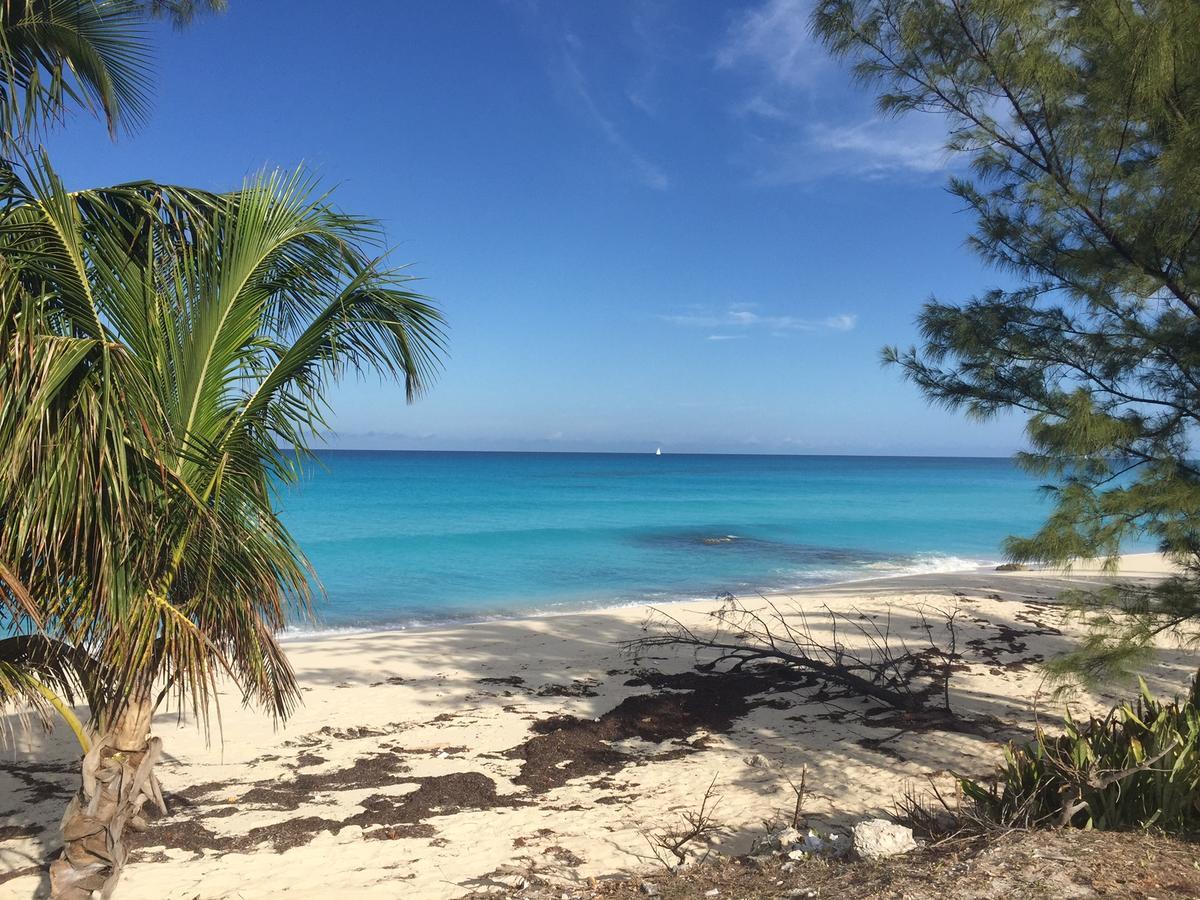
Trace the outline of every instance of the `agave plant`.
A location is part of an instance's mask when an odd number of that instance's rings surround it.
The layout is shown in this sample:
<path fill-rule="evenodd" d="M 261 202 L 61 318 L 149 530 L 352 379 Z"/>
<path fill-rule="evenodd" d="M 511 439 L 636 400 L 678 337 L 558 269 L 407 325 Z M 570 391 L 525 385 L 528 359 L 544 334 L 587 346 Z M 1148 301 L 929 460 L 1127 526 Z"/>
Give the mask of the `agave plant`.
<path fill-rule="evenodd" d="M 959 783 L 983 820 L 1007 827 L 1070 826 L 1101 829 L 1158 827 L 1168 831 L 1195 831 L 1200 825 L 1200 676 L 1196 677 L 1186 697 L 1168 702 L 1153 697 L 1142 680 L 1140 694 L 1134 701 L 1118 704 L 1106 716 L 1078 722 L 1067 713 L 1062 734 L 1051 735 L 1039 729 L 1035 741 L 1027 746 L 1008 746 L 994 783 L 986 785 L 965 778 Z"/>
<path fill-rule="evenodd" d="M 310 568 L 273 508 L 274 485 L 294 479 L 312 436 L 324 427 L 325 393 L 333 380 L 350 371 L 373 370 L 402 381 L 409 400 L 428 384 L 443 342 L 438 310 L 408 288 L 408 277 L 371 256 L 379 235 L 375 222 L 339 213 L 304 174 L 262 174 L 227 196 L 143 183 L 96 191 L 67 192 L 43 158 L 9 189 L 10 204 L 0 217 L 0 256 L 12 270 L 8 384 L 26 383 L 0 419 L 0 433 L 16 437 L 0 461 L 0 559 L 12 575 L 8 595 L 20 634 L 0 643 L 9 670 L 33 672 L 24 693 L 60 709 L 74 688 L 90 702 L 94 721 L 84 739 L 83 783 L 64 820 L 65 853 L 51 868 L 54 896 L 75 898 L 112 885 L 124 859 L 123 829 L 141 826 L 143 804 L 163 801 L 152 771 L 162 744 L 150 735 L 152 715 L 164 704 L 185 705 L 203 723 L 219 677 L 228 677 L 250 701 L 284 717 L 298 700 L 294 679 L 275 637 L 290 609 L 305 610 L 310 592 Z M 32 597 L 35 616 L 15 606 L 19 597 Z"/>

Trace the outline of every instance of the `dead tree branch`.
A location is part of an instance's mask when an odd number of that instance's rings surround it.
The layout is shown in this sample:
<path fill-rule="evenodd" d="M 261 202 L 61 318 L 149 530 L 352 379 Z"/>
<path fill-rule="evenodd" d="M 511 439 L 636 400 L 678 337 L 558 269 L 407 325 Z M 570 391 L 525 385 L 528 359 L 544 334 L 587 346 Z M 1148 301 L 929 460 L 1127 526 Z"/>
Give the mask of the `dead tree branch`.
<path fill-rule="evenodd" d="M 829 626 L 821 637 L 803 609 L 782 610 L 773 600 L 761 596 L 751 605 L 727 593 L 720 607 L 709 614 L 710 627 L 698 632 L 667 611 L 656 610 L 644 637 L 624 643 L 623 650 L 637 658 L 653 648 L 689 648 L 704 661 L 698 667 L 707 672 L 726 665 L 731 672 L 756 663 L 778 663 L 812 675 L 851 694 L 873 699 L 901 713 L 951 713 L 949 682 L 958 660 L 955 618 L 959 610 L 938 610 L 942 628 L 947 633 L 947 648 L 940 647 L 933 637 L 934 627 L 923 608 L 917 610 L 914 628 L 924 635 L 923 645 L 915 648 L 895 630 L 890 611 L 881 621 L 855 609 L 852 615 L 822 607 Z"/>

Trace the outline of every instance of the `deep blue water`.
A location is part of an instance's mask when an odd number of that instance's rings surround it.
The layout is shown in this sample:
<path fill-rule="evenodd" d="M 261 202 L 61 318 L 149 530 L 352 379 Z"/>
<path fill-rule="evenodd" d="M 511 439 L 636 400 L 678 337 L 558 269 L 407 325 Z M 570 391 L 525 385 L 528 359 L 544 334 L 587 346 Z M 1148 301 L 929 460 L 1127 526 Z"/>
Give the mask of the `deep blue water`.
<path fill-rule="evenodd" d="M 319 627 L 377 627 L 714 595 L 723 592 L 767 591 L 897 573 L 962 569 L 997 561 L 1004 536 L 1032 531 L 1047 512 L 1035 482 L 1006 459 L 863 457 L 384 452 L 330 451 L 319 454 L 324 465 L 281 496 L 284 519 L 313 563 L 328 595 L 318 604 Z"/>

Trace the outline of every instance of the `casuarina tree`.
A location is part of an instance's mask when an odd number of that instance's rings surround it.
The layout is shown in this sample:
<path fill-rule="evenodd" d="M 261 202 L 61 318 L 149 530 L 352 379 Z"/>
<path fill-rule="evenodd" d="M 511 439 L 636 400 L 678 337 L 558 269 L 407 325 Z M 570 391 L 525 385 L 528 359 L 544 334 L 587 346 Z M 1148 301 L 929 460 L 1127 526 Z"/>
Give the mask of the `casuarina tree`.
<path fill-rule="evenodd" d="M 951 190 L 975 215 L 970 247 L 1004 274 L 1000 286 L 969 298 L 927 301 L 919 316 L 919 346 L 883 352 L 932 401 L 983 420 L 1011 411 L 1025 416 L 1028 447 L 1017 459 L 1046 480 L 1054 506 L 1036 534 L 1008 539 L 1006 550 L 1014 560 L 1057 564 L 1099 556 L 1113 565 L 1123 545 L 1151 539 L 1182 568 L 1181 574 L 1152 589 L 1127 588 L 1075 597 L 1094 628 L 1081 648 L 1058 663 L 1063 672 L 1099 677 L 1121 670 L 1145 654 L 1162 631 L 1194 636 L 1200 619 L 1200 470 L 1195 443 L 1200 427 L 1200 4 L 1185 0 L 822 0 L 814 12 L 813 29 L 835 55 L 849 59 L 887 113 L 939 113 L 947 124 Z"/>

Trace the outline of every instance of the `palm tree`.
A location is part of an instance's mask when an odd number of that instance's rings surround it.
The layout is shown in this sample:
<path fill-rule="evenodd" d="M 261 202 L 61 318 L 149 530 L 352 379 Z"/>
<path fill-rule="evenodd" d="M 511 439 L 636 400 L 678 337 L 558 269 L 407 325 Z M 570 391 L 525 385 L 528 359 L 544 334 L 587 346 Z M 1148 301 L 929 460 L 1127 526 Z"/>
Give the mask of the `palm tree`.
<path fill-rule="evenodd" d="M 72 107 L 102 116 L 114 137 L 121 126 L 133 127 L 140 123 L 148 109 L 150 48 L 144 29 L 147 12 L 136 0 L 0 0 L 0 137 L 6 145 L 29 142 L 48 124 L 60 121 Z M 161 3 L 170 11 L 177 3 Z M 184 2 L 185 11 L 196 4 Z"/>
<path fill-rule="evenodd" d="M 0 636 L 0 706 L 22 703 L 46 718 L 56 711 L 72 726 L 84 753 L 82 786 L 64 817 L 65 851 L 52 868 L 53 895 L 74 899 L 112 888 L 124 860 L 124 828 L 140 826 L 145 802 L 164 803 L 152 770 L 162 744 L 149 733 L 153 711 L 172 701 L 206 723 L 218 676 L 230 677 L 244 697 L 284 717 L 298 700 L 294 679 L 274 636 L 290 608 L 307 608 L 312 572 L 272 508 L 273 487 L 295 478 L 310 437 L 323 426 L 325 388 L 347 370 L 373 369 L 404 380 L 409 400 L 427 383 L 441 347 L 440 314 L 405 286 L 407 278 L 369 256 L 378 235 L 374 222 L 339 214 L 303 175 L 262 175 L 228 196 L 145 183 L 72 193 L 65 190 L 43 156 L 18 165 L 0 162 Z M 181 25 L 199 8 L 221 9 L 221 0 L 0 0 L 0 149 L 6 157 L 26 152 L 41 130 L 77 107 L 103 116 L 112 133 L 139 123 L 146 110 L 147 14 L 165 14 Z M 86 702 L 92 718 L 86 727 L 71 710 L 76 699 Z"/>
<path fill-rule="evenodd" d="M 142 29 L 146 12 L 128 0 L 0 0 L 0 183 L 0 204 L 7 208 L 16 198 L 9 189 L 18 183 L 9 157 L 30 143 L 47 126 L 61 120 L 72 107 L 102 115 L 114 136 L 118 127 L 134 125 L 145 114 L 149 45 Z M 90 354 L 89 343 L 64 337 L 52 342 L 43 340 L 32 324 L 47 309 L 46 298 L 31 295 L 18 277 L 13 259 L 0 258 L 0 451 L 0 466 L 8 483 L 13 484 L 24 462 L 45 450 L 37 419 L 24 415 L 56 391 L 64 402 L 70 393 L 66 379 L 78 364 L 77 353 Z M 82 728 L 67 705 L 83 685 L 94 685 L 72 661 L 81 662 L 84 656 L 41 632 L 42 616 L 29 586 L 17 574 L 14 560 L 0 556 L 0 633 L 11 636 L 0 642 L 0 707 L 22 701 L 42 715 L 56 707 L 82 738 Z M 88 546 L 78 531 L 65 540 L 26 535 L 25 553 L 39 553 L 43 563 L 33 573 L 42 586 L 61 574 L 56 563 Z M 13 518 L 11 502 L 0 503 L 0 530 L 8 530 Z M 97 484 L 97 472 L 80 470 L 79 482 Z M 37 633 L 12 638 L 11 634 L 31 625 Z M 53 492 L 42 498 L 47 507 L 58 501 Z"/>
<path fill-rule="evenodd" d="M 94 718 L 84 746 L 83 783 L 64 818 L 65 851 L 51 869 L 53 896 L 78 899 L 112 885 L 124 860 L 123 830 L 140 826 L 142 805 L 163 800 L 152 770 L 162 743 L 150 735 L 151 717 L 165 703 L 185 707 L 205 723 L 218 677 L 230 678 L 244 697 L 284 717 L 298 701 L 297 685 L 274 635 L 290 611 L 307 609 L 312 572 L 273 508 L 275 485 L 295 479 L 313 435 L 324 427 L 326 389 L 346 372 L 376 371 L 403 381 L 410 400 L 427 385 L 442 347 L 441 315 L 408 287 L 408 277 L 370 255 L 380 236 L 375 222 L 339 213 L 304 174 L 263 174 L 227 196 L 143 183 L 71 194 L 40 158 L 10 190 L 11 205 L 0 215 L 0 252 L 13 287 L 7 380 L 33 387 L 0 416 L 0 433 L 18 438 L 0 460 L 0 560 L 10 572 L 9 610 L 21 596 L 31 597 L 39 616 L 20 613 L 21 633 L 0 651 L 58 709 L 74 688 L 87 697 Z"/>

